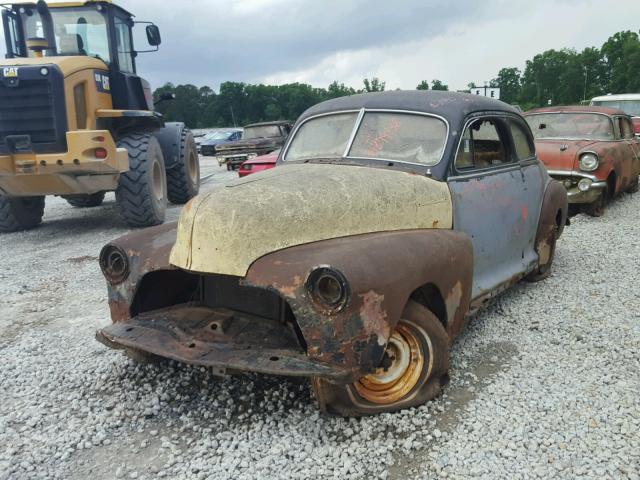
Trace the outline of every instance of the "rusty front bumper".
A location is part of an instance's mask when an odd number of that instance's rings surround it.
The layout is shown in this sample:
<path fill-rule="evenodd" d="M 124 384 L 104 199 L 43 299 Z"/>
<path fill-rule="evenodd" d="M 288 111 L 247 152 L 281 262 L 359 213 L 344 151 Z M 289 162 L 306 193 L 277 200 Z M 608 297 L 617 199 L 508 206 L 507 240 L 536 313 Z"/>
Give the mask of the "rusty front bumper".
<path fill-rule="evenodd" d="M 351 378 L 352 371 L 338 369 L 309 358 L 301 348 L 294 332 L 288 325 L 261 317 L 222 308 L 182 305 L 145 313 L 124 322 L 118 322 L 95 333 L 97 340 L 112 348 L 133 348 L 186 363 L 215 368 L 219 373 L 252 372 L 291 376 L 321 377 L 337 383 L 347 383 Z"/>

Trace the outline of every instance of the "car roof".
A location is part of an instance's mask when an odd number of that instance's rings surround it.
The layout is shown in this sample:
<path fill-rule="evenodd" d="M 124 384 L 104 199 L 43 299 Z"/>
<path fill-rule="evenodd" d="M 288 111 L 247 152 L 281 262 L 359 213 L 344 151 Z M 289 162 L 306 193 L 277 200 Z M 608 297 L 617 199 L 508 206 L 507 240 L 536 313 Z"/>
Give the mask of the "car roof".
<path fill-rule="evenodd" d="M 501 111 L 519 114 L 515 108 L 501 101 L 487 97 L 457 92 L 438 91 L 402 90 L 380 92 L 361 94 L 337 98 L 320 103 L 310 108 L 303 113 L 298 121 L 302 121 L 312 116 L 328 113 L 347 110 L 374 109 L 396 110 L 409 111 L 439 115 L 445 118 L 451 123 L 459 123 L 467 115 L 475 111 Z"/>
<path fill-rule="evenodd" d="M 613 94 L 595 97 L 591 101 L 609 101 L 632 100 L 640 100 L 640 93 L 631 93 L 627 94 Z"/>
<path fill-rule="evenodd" d="M 545 107 L 527 111 L 524 115 L 544 113 L 597 113 L 611 116 L 616 115 L 628 116 L 626 113 L 618 109 L 608 107 L 594 106 L 555 106 L 553 107 Z"/>
<path fill-rule="evenodd" d="M 246 125 L 243 127 L 245 128 L 261 126 L 283 125 L 290 125 L 291 123 L 290 121 L 282 120 L 278 121 L 262 122 Z"/>

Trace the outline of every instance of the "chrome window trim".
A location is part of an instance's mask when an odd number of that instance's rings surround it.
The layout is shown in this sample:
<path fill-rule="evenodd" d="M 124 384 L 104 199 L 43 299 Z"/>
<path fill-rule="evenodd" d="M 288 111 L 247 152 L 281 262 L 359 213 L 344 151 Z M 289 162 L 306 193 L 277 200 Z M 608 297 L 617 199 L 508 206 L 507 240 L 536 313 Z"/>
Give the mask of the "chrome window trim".
<path fill-rule="evenodd" d="M 523 161 L 530 161 L 537 160 L 537 156 L 527 158 L 522 161 L 520 160 L 510 161 L 499 165 L 491 166 L 480 169 L 475 169 L 469 172 L 459 171 L 455 164 L 464 134 L 471 123 L 480 119 L 489 118 L 519 118 L 509 113 L 511 112 L 495 112 L 489 111 L 485 114 L 481 112 L 475 116 L 468 118 L 463 127 L 451 165 L 453 174 L 448 176 L 447 179 L 458 180 L 473 178 L 477 176 L 484 176 L 493 172 L 506 171 L 513 169 L 520 169 Z"/>
<path fill-rule="evenodd" d="M 338 110 L 315 115 L 307 118 L 297 126 L 290 136 L 288 140 L 282 156 L 282 161 L 287 162 L 286 158 L 290 145 L 298 131 L 304 124 L 313 119 L 333 115 L 348 113 L 358 113 L 354 127 L 350 135 L 345 152 L 342 158 L 354 160 L 365 160 L 389 163 L 399 163 L 405 165 L 411 165 L 420 166 L 429 169 L 441 163 L 449 141 L 450 127 L 449 122 L 442 116 L 432 113 L 398 109 L 364 108 L 357 110 Z M 437 119 L 442 121 L 446 127 L 446 131 L 441 151 L 437 162 L 430 164 L 391 159 L 352 156 L 348 155 L 352 147 L 364 117 L 368 113 L 392 113 L 423 116 Z"/>

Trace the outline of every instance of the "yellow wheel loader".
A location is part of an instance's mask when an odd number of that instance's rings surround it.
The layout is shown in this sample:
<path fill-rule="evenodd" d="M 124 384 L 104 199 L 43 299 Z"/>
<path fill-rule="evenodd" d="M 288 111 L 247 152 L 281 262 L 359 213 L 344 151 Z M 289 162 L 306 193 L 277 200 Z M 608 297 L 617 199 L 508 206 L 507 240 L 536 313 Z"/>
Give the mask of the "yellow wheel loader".
<path fill-rule="evenodd" d="M 62 196 L 74 207 L 91 207 L 101 205 L 106 191 L 114 191 L 120 212 L 130 226 L 137 227 L 156 225 L 164 221 L 167 202 L 184 203 L 197 194 L 200 181 L 199 160 L 193 135 L 183 123 L 166 123 L 156 111 L 149 83 L 136 74 L 136 53 L 132 38 L 132 29 L 136 23 L 146 24 L 146 37 L 155 52 L 162 41 L 158 27 L 150 22 L 134 22 L 132 14 L 108 1 L 72 1 L 48 4 L 41 1 L 2 4 L 2 16 L 7 54 L 0 64 L 0 232 L 29 229 L 41 223 L 46 195 Z"/>

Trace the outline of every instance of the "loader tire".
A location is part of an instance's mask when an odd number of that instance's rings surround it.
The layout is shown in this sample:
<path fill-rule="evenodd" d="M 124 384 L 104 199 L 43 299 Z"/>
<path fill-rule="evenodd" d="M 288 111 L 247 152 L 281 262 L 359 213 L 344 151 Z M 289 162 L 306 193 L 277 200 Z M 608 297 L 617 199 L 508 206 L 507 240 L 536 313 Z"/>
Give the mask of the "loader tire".
<path fill-rule="evenodd" d="M 0 232 L 11 232 L 30 229 L 35 227 L 41 223 L 44 211 L 45 200 L 45 196 L 25 197 L 12 197 L 0 196 Z"/>
<path fill-rule="evenodd" d="M 69 195 L 62 197 L 72 206 L 78 208 L 87 208 L 96 207 L 102 205 L 105 197 L 105 192 L 99 192 L 92 194 Z"/>
<path fill-rule="evenodd" d="M 175 166 L 167 170 L 167 177 L 168 197 L 169 201 L 175 204 L 184 204 L 198 194 L 200 183 L 200 172 L 199 157 L 197 151 L 197 147 L 192 133 L 189 129 L 184 128 L 181 135 L 180 156 Z"/>
<path fill-rule="evenodd" d="M 130 227 L 146 227 L 160 224 L 164 221 L 167 203 L 167 194 L 166 175 L 163 156 L 159 142 L 153 135 L 142 133 L 130 133 L 119 138 L 117 143 L 119 148 L 124 148 L 128 151 L 129 161 L 129 171 L 121 174 L 115 194 L 117 203 L 121 214 Z"/>

